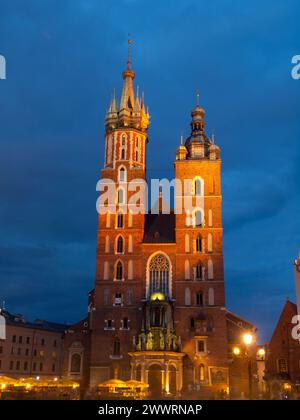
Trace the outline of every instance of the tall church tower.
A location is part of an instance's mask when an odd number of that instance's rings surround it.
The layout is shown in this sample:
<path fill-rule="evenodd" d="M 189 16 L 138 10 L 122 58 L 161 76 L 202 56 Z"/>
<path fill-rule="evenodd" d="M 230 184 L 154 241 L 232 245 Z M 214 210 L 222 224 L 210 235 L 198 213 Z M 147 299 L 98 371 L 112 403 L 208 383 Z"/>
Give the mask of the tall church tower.
<path fill-rule="evenodd" d="M 114 93 L 105 120 L 105 160 L 101 175 L 100 201 L 104 197 L 99 213 L 95 289 L 91 295 L 89 319 L 91 334 L 89 361 L 90 385 L 94 386 L 111 378 L 126 380 L 130 378 L 148 383 L 152 393 L 179 395 L 182 390 L 197 386 L 215 391 L 228 388 L 228 370 L 222 241 L 221 196 L 221 164 L 219 147 L 205 133 L 205 111 L 198 103 L 192 111 L 191 134 L 177 150 L 175 164 L 175 209 L 165 215 L 160 205 L 159 212 L 148 214 L 147 203 L 140 203 L 139 209 L 133 207 L 133 200 L 146 184 L 146 158 L 147 132 L 150 118 L 142 98 L 134 90 L 133 83 L 135 76 L 132 68 L 129 43 L 127 67 L 123 73 L 123 88 L 120 103 Z M 103 202 L 111 195 L 108 206 Z M 164 199 L 162 190 L 160 204 Z"/>
<path fill-rule="evenodd" d="M 132 68 L 129 40 L 127 66 L 123 74 L 123 88 L 120 102 L 118 102 L 114 92 L 105 120 L 105 159 L 101 177 L 104 194 L 109 188 L 110 184 L 115 185 L 114 196 L 104 214 L 99 213 L 97 243 L 96 280 L 93 301 L 90 306 L 91 331 L 90 380 L 91 385 L 95 385 L 111 377 L 118 377 L 120 370 L 130 370 L 130 365 L 128 353 L 132 348 L 132 340 L 141 323 L 139 308 L 143 292 L 139 274 L 143 269 L 141 258 L 141 245 L 144 233 L 145 216 L 142 210 L 138 215 L 128 204 L 133 194 L 127 186 L 134 180 L 139 180 L 141 189 L 146 178 L 146 147 L 148 140 L 147 132 L 150 118 L 144 103 L 144 98 L 134 91 L 133 81 L 136 76 Z"/>
<path fill-rule="evenodd" d="M 181 187 L 176 188 L 175 205 L 177 209 L 175 229 L 177 247 L 176 252 L 176 306 L 175 317 L 176 333 L 181 336 L 182 346 L 182 351 L 188 355 L 197 382 L 213 385 L 215 373 L 214 366 L 218 366 L 223 378 L 223 385 L 228 381 L 226 327 L 224 279 L 222 237 L 222 209 L 220 148 L 214 143 L 214 135 L 211 140 L 205 133 L 205 111 L 199 104 L 199 95 L 197 95 L 197 104 L 193 109 L 191 115 L 191 135 L 179 147 L 176 154 L 175 167 L 175 179 L 181 181 Z"/>

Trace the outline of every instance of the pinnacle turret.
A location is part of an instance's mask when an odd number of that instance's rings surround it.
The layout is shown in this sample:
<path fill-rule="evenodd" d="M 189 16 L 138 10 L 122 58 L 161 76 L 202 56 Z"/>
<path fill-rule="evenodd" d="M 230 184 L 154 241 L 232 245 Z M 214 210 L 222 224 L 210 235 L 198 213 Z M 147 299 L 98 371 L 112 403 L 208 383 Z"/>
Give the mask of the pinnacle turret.
<path fill-rule="evenodd" d="M 144 97 L 140 98 L 138 90 L 136 96 L 135 95 L 133 81 L 135 77 L 135 73 L 132 69 L 131 52 L 131 46 L 132 42 L 129 38 L 128 43 L 128 53 L 127 66 L 123 74 L 123 85 L 121 99 L 118 107 L 117 102 L 114 92 L 106 117 L 106 130 L 112 130 L 118 127 L 130 127 L 146 131 L 149 125 L 150 116 L 145 107 L 144 101 Z"/>

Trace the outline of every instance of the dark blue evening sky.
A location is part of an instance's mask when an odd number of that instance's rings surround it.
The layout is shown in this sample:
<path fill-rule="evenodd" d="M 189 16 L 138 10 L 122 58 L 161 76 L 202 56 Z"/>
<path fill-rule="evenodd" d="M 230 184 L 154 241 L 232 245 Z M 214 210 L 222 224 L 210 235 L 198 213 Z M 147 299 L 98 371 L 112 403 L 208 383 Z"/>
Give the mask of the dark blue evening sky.
<path fill-rule="evenodd" d="M 181 130 L 189 134 L 190 111 L 195 102 L 195 91 L 200 90 L 200 100 L 207 112 L 208 134 L 214 129 L 217 143 L 222 148 L 225 274 L 227 305 L 231 310 L 252 321 L 258 326 L 260 339 L 268 339 L 287 296 L 294 300 L 293 260 L 300 250 L 300 94 L 300 80 L 291 79 L 291 57 L 300 53 L 300 5 L 298 0 L 207 1 L 199 0 L 146 1 L 140 0 L 0 0 L 0 53 L 7 59 L 7 81 L 0 80 L 0 299 L 5 299 L 7 308 L 32 319 L 37 317 L 64 322 L 74 322 L 86 314 L 87 294 L 94 282 L 97 217 L 95 207 L 97 195 L 95 188 L 103 162 L 104 142 L 104 115 L 114 86 L 119 93 L 122 84 L 121 73 L 126 63 L 127 33 L 131 33 L 134 40 L 133 66 L 152 116 L 148 154 L 148 177 L 173 177 L 173 162 Z"/>

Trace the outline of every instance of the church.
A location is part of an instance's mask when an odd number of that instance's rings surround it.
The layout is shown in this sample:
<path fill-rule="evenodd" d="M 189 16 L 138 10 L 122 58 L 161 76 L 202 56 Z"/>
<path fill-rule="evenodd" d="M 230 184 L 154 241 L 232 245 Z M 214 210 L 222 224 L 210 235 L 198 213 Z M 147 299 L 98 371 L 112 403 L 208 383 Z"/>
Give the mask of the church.
<path fill-rule="evenodd" d="M 221 173 L 220 149 L 206 133 L 205 111 L 198 101 L 191 112 L 191 134 L 174 152 L 174 179 L 184 185 L 186 180 L 190 180 L 191 188 L 183 195 L 182 190 L 175 188 L 174 203 L 185 208 L 183 200 L 188 199 L 192 206 L 188 211 L 163 211 L 163 194 L 161 190 L 158 201 L 158 211 L 134 211 L 129 204 L 134 193 L 128 186 L 136 182 L 147 182 L 146 173 L 148 134 L 150 119 L 144 100 L 134 88 L 135 75 L 132 66 L 129 44 L 127 67 L 123 73 L 123 88 L 120 101 L 113 95 L 105 119 L 105 156 L 100 178 L 117 186 L 113 211 L 99 212 L 98 220 L 95 288 L 90 292 L 87 318 L 70 328 L 65 339 L 65 373 L 91 388 L 109 379 L 116 378 L 125 380 L 132 379 L 148 383 L 152 395 L 191 395 L 196 392 L 206 395 L 221 392 L 228 393 L 230 388 L 248 387 L 247 366 L 238 370 L 238 374 L 234 374 L 233 345 L 240 345 L 242 334 L 249 331 L 255 333 L 256 327 L 226 309 L 224 284 Z"/>

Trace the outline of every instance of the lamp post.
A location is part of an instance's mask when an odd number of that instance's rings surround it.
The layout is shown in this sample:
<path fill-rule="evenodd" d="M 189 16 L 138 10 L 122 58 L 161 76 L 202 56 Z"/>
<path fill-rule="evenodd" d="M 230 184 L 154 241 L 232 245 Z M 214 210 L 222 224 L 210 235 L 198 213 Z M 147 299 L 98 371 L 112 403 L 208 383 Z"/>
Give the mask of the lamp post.
<path fill-rule="evenodd" d="M 252 368 L 251 355 L 249 351 L 249 349 L 253 341 L 253 335 L 249 333 L 247 333 L 243 335 L 243 340 L 246 347 L 246 354 L 248 366 L 248 381 L 249 395 L 249 399 L 252 400 Z"/>

